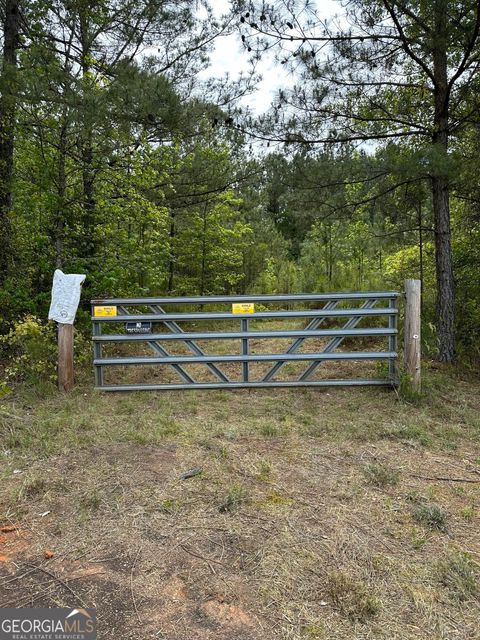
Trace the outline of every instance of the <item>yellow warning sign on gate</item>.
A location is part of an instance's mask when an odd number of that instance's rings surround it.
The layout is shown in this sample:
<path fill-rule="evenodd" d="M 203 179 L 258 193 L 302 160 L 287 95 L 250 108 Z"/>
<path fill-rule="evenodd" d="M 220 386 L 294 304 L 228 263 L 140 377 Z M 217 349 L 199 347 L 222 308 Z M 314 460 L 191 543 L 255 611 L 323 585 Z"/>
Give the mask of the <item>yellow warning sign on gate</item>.
<path fill-rule="evenodd" d="M 253 314 L 255 311 L 255 307 L 254 303 L 233 303 L 232 306 L 232 313 L 235 314 Z"/>
<path fill-rule="evenodd" d="M 95 306 L 94 309 L 94 317 L 112 317 L 117 315 L 117 307 L 115 306 Z"/>

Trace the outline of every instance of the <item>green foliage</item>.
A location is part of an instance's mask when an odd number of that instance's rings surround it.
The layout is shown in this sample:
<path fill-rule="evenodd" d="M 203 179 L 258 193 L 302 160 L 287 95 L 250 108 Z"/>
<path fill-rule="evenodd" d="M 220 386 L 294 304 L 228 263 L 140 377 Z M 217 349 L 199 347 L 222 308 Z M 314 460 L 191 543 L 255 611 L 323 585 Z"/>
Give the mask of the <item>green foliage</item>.
<path fill-rule="evenodd" d="M 291 260 L 280 257 L 281 258 L 269 257 L 266 262 L 265 268 L 258 277 L 253 287 L 253 292 L 265 294 L 295 293 L 301 290 L 299 283 L 300 270 L 296 264 Z"/>
<path fill-rule="evenodd" d="M 446 559 L 438 562 L 437 567 L 437 573 L 439 581 L 448 591 L 452 599 L 458 601 L 462 602 L 478 595 L 479 590 L 478 575 L 478 566 L 467 553 L 455 553 Z"/>
<path fill-rule="evenodd" d="M 382 464 L 376 463 L 371 463 L 364 466 L 362 470 L 367 482 L 372 485 L 380 488 L 390 486 L 394 486 L 398 483 L 400 474 L 398 470 Z"/>
<path fill-rule="evenodd" d="M 444 509 L 438 504 L 421 502 L 414 506 L 412 515 L 416 522 L 435 530 L 438 530 L 445 533 L 447 530 L 447 525 L 448 515 Z"/>
<path fill-rule="evenodd" d="M 327 587 L 327 592 L 334 606 L 344 615 L 353 620 L 364 622 L 378 613 L 381 607 L 381 603 L 371 592 L 367 584 L 355 578 L 345 571 L 338 571 L 333 573 L 329 577 Z"/>
<path fill-rule="evenodd" d="M 235 510 L 243 503 L 248 499 L 248 495 L 244 487 L 238 484 L 235 484 L 230 487 L 224 500 L 219 507 L 219 511 L 222 513 L 229 513 Z"/>
<path fill-rule="evenodd" d="M 480 219 L 477 211 L 466 210 L 461 206 L 457 206 L 454 215 L 455 238 L 453 244 L 457 282 L 457 304 L 459 311 L 457 326 L 460 354 L 464 360 L 472 362 L 479 361 L 480 355 Z"/>
<path fill-rule="evenodd" d="M 472 84 L 462 84 L 461 100 L 453 106 L 462 126 L 450 134 L 451 154 L 431 144 L 431 93 L 405 62 L 405 49 L 393 49 L 389 63 L 406 86 L 379 85 L 371 95 L 347 84 L 343 95 L 345 114 L 325 119 L 330 139 L 337 139 L 343 124 L 360 136 L 388 134 L 391 114 L 401 113 L 405 127 L 419 125 L 417 138 L 382 138 L 373 149 L 344 145 L 338 150 L 289 146 L 289 154 L 275 153 L 256 158 L 229 116 L 216 105 L 230 103 L 233 85 L 224 86 L 224 100 L 213 99 L 213 83 L 192 93 L 190 83 L 207 61 L 208 35 L 219 28 L 207 10 L 205 20 L 189 5 L 173 5 L 168 11 L 156 0 L 146 9 L 123 0 L 115 5 L 102 4 L 88 8 L 76 0 L 57 13 L 46 2 L 28 10 L 29 32 L 19 54 L 14 180 L 10 216 L 16 267 L 5 276 L 0 290 L 2 362 L 6 388 L 16 380 L 53 379 L 54 330 L 39 320 L 17 321 L 26 315 L 45 319 L 49 302 L 52 273 L 56 267 L 87 274 L 76 326 L 88 332 L 88 298 L 98 296 L 281 293 L 307 291 L 402 289 L 405 277 L 423 278 L 422 336 L 424 352 L 435 354 L 439 339 L 434 327 L 436 290 L 433 200 L 429 188 L 432 174 L 451 179 L 451 203 L 460 355 L 474 365 L 480 355 L 480 236 L 479 215 L 480 189 L 477 173 L 478 123 L 472 119 Z M 380 72 L 369 57 L 382 43 L 373 38 L 356 44 L 366 57 L 360 61 L 347 40 L 331 43 L 337 54 L 337 68 L 325 67 L 325 76 L 367 68 L 373 75 Z M 320 82 L 318 62 L 301 51 L 297 59 L 309 82 L 304 95 L 328 101 L 334 115 L 338 100 Z M 360 1 L 352 3 L 351 16 L 368 31 L 377 29 L 378 20 L 364 24 L 365 16 L 379 17 L 386 7 Z M 451 3 L 452 24 L 448 24 L 453 67 L 462 52 L 457 6 Z M 323 118 L 282 120 L 277 104 L 276 117 L 289 136 L 304 126 L 323 127 Z M 406 33 L 430 57 L 431 50 L 418 36 L 419 23 Z M 87 362 L 88 338 L 77 335 L 80 357 Z M 73 45 L 63 49 L 52 44 L 59 32 Z M 415 399 L 402 378 L 400 394 L 408 400 Z M 418 10 L 428 23 L 433 18 L 424 2 Z M 30 336 L 22 335 L 24 322 L 30 322 Z M 81 23 L 87 37 L 80 38 L 76 26 Z M 472 27 L 470 14 L 460 22 Z M 136 56 L 135 51 L 148 50 L 148 56 Z"/>
<path fill-rule="evenodd" d="M 176 251 L 176 264 L 178 272 L 176 290 L 193 292 L 203 295 L 232 290 L 243 280 L 243 251 L 251 242 L 252 230 L 250 226 L 241 221 L 238 212 L 238 207 L 242 202 L 229 191 L 221 195 L 213 205 L 207 203 L 193 209 L 186 225 L 184 220 L 181 228 L 177 233 L 175 241 Z"/>
<path fill-rule="evenodd" d="M 381 288 L 380 261 L 380 255 L 378 251 L 378 244 L 375 240 L 372 228 L 358 216 L 346 224 L 341 222 L 324 222 L 320 220 L 313 225 L 304 242 L 299 262 L 301 270 L 302 289 L 309 291 L 332 291 L 344 289 L 360 290 Z"/>
<path fill-rule="evenodd" d="M 423 384 L 420 390 L 416 389 L 413 384 L 412 378 L 404 369 L 400 369 L 398 373 L 398 394 L 401 400 L 410 404 L 416 404 L 420 403 L 426 394 L 424 390 L 425 385 Z"/>
<path fill-rule="evenodd" d="M 4 384 L 8 384 L 23 381 L 34 384 L 42 380 L 54 381 L 56 377 L 55 365 L 56 361 L 56 350 L 55 329 L 53 323 L 44 323 L 39 319 L 28 314 L 22 319 L 15 322 L 8 333 L 0 337 L 0 347 L 4 358 L 9 358 L 3 372 Z"/>

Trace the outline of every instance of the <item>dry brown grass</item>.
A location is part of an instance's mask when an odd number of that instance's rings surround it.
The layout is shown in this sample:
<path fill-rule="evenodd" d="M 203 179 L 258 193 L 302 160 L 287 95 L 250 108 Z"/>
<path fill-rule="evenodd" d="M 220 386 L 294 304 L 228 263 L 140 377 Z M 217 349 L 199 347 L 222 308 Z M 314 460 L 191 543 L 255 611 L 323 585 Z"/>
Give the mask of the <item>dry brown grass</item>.
<path fill-rule="evenodd" d="M 0 601 L 5 606 L 56 606 L 82 603 L 97 606 L 101 639 L 235 640 L 304 639 L 468 640 L 478 638 L 480 541 L 478 536 L 480 401 L 477 384 L 434 371 L 428 375 L 428 394 L 414 405 L 403 402 L 392 392 L 379 389 L 278 390 L 146 393 L 109 395 L 92 393 L 89 387 L 79 387 L 70 395 L 39 396 L 26 389 L 5 400 L 0 410 L 2 446 L 1 501 L 4 524 L 16 524 L 19 530 L 1 534 Z M 445 530 L 415 516 L 415 508 L 437 505 L 447 514 Z M 199 467 L 203 473 L 181 481 L 182 472 Z M 49 561 L 43 557 L 47 548 L 56 554 Z M 31 566 L 46 568 L 54 578 Z"/>

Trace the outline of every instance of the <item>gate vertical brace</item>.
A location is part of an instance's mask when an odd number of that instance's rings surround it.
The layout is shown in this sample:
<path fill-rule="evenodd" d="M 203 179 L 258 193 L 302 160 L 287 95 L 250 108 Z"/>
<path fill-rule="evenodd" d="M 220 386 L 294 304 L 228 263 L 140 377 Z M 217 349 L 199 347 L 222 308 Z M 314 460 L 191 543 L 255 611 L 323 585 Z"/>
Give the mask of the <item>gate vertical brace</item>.
<path fill-rule="evenodd" d="M 243 362 L 242 364 L 243 378 L 243 382 L 249 382 L 249 362 Z M 249 355 L 249 338 L 242 338 L 242 355 Z M 249 319 L 241 319 L 241 332 L 249 332 Z"/>
<path fill-rule="evenodd" d="M 103 373 L 103 369 L 101 365 L 95 365 L 95 385 L 98 387 L 102 387 L 104 384 Z M 94 342 L 94 356 L 96 360 L 102 358 L 102 342 Z M 93 336 L 100 336 L 102 332 L 101 327 L 101 323 L 93 321 Z"/>
<path fill-rule="evenodd" d="M 390 329 L 397 329 L 397 316 L 396 312 L 397 306 L 397 299 L 392 297 L 389 301 L 389 308 L 396 311 L 388 316 L 388 325 Z M 392 384 L 396 384 L 397 377 L 396 364 L 396 358 L 389 358 L 389 379 Z M 390 352 L 397 352 L 397 334 L 396 334 L 389 336 L 388 340 Z"/>

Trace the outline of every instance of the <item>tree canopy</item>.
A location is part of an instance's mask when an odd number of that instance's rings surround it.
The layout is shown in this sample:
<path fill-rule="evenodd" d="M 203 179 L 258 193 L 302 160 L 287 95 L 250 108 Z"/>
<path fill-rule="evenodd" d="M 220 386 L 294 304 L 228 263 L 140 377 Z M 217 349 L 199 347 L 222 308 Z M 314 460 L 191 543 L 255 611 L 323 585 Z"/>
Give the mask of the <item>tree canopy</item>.
<path fill-rule="evenodd" d="M 22 313 L 45 317 L 54 267 L 87 273 L 85 302 L 90 296 L 322 291 L 402 287 L 404 277 L 420 277 L 423 283 L 426 348 L 443 361 L 478 353 L 480 188 L 476 167 L 478 132 L 478 68 L 480 61 L 480 5 L 472 0 L 352 0 L 338 3 L 340 17 L 324 20 L 313 2 L 230 2 L 228 14 L 218 19 L 206 2 L 154 0 L 54 1 L 6 0 L 1 7 L 2 55 L 0 74 L 0 285 L 1 329 L 5 332 Z M 292 85 L 280 88 L 270 108 L 254 118 L 240 98 L 254 89 L 256 64 L 270 52 L 292 75 Z M 209 55 L 217 37 L 228 34 L 244 47 L 245 62 L 251 57 L 252 73 L 237 80 L 208 78 Z"/>

